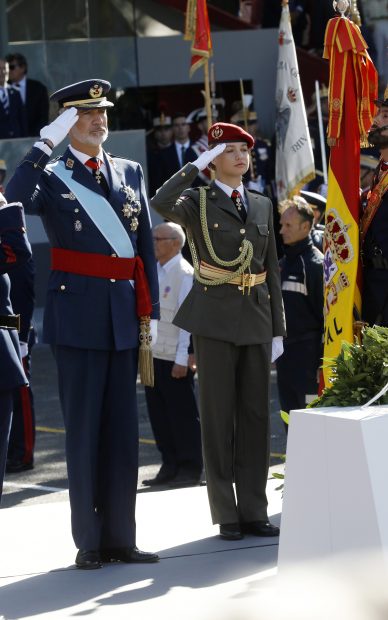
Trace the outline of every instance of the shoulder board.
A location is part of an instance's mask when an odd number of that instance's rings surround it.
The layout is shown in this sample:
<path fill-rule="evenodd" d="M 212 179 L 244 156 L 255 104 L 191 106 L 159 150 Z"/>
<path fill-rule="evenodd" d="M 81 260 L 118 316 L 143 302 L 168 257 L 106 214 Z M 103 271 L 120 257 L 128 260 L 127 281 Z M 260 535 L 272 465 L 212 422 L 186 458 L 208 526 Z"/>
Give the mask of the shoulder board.
<path fill-rule="evenodd" d="M 257 195 L 263 197 L 268 198 L 262 192 L 258 192 L 260 191 L 254 189 L 250 189 L 246 188 L 246 191 L 249 193 Z"/>

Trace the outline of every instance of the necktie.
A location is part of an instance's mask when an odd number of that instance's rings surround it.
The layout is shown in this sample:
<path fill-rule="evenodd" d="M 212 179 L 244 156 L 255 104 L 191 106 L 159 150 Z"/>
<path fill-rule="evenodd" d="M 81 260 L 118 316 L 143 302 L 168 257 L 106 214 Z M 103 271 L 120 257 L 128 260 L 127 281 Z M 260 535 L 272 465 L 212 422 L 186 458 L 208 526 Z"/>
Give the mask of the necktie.
<path fill-rule="evenodd" d="M 237 190 L 233 190 L 231 197 L 241 218 L 242 218 L 245 223 L 246 220 L 246 211 L 240 194 Z"/>
<path fill-rule="evenodd" d="M 109 195 L 109 187 L 105 176 L 101 173 L 100 169 L 103 162 L 97 158 L 93 157 L 86 161 L 85 164 L 88 167 L 92 169 L 92 174 L 96 181 L 102 189 L 106 197 Z"/>
<path fill-rule="evenodd" d="M 8 114 L 9 110 L 9 102 L 7 93 L 5 88 L 1 88 L 0 86 L 0 97 L 1 103 L 3 107 L 5 113 Z"/>
<path fill-rule="evenodd" d="M 185 160 L 186 147 L 184 146 L 182 146 L 181 149 L 181 160 L 182 166 L 185 165 L 186 161 Z"/>

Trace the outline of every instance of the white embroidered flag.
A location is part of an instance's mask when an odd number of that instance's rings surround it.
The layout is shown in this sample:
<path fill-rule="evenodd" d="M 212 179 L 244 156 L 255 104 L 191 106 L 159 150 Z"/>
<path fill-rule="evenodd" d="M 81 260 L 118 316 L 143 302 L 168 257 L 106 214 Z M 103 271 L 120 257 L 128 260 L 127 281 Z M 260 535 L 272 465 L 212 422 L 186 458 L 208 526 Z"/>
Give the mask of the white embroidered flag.
<path fill-rule="evenodd" d="M 295 46 L 292 33 L 288 4 L 283 4 L 279 30 L 279 50 L 277 72 L 276 95 L 276 178 L 277 196 L 279 201 L 292 196 L 305 184 L 315 177 L 315 170 L 314 161 L 299 73 Z"/>

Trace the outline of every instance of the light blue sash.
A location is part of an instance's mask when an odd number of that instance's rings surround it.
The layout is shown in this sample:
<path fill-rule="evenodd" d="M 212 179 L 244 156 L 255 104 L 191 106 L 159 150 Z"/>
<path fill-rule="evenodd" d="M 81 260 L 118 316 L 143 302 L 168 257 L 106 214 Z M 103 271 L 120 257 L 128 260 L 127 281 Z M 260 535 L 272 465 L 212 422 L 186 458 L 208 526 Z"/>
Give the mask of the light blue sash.
<path fill-rule="evenodd" d="M 114 250 L 118 257 L 134 258 L 134 250 L 129 236 L 123 225 L 117 215 L 108 201 L 101 195 L 80 184 L 72 178 L 72 171 L 67 169 L 63 161 L 60 160 L 52 164 L 47 165 L 45 168 L 54 173 L 69 189 L 74 194 L 78 201 L 96 226 Z"/>

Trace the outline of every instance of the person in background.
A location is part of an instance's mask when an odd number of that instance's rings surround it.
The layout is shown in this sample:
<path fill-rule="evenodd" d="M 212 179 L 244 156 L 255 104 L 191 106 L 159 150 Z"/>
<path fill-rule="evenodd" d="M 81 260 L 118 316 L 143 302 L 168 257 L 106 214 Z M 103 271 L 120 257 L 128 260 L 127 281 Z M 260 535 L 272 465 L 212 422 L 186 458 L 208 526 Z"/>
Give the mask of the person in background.
<path fill-rule="evenodd" d="M 151 138 L 148 142 L 147 147 L 147 159 L 149 182 L 149 191 L 150 195 L 153 195 L 159 187 L 160 180 L 159 161 L 159 155 L 161 151 L 171 146 L 173 138 L 172 124 L 171 117 L 162 113 L 153 119 L 153 129 Z"/>
<path fill-rule="evenodd" d="M 0 365 L 1 369 L 0 376 L 0 500 L 2 493 L 8 443 L 8 439 L 11 425 L 13 402 L 13 391 L 28 384 L 21 360 L 18 334 L 19 318 L 13 311 L 9 296 L 10 288 L 8 273 L 31 257 L 31 249 L 27 237 L 23 209 L 21 204 L 7 204 L 4 196 L 0 193 Z"/>
<path fill-rule="evenodd" d="M 241 179 L 248 169 L 250 152 L 254 144 L 254 138 L 238 126 L 226 123 L 216 123 L 208 129 L 209 149 L 192 163 L 187 164 L 168 180 L 152 199 L 151 204 L 160 215 L 184 227 L 189 238 L 193 257 L 195 279 L 193 287 L 180 307 L 173 323 L 178 327 L 192 333 L 199 376 L 200 414 L 208 496 L 213 523 L 220 524 L 220 537 L 227 540 L 239 540 L 246 534 L 257 536 L 277 536 L 280 529 L 268 521 L 266 490 L 269 459 L 269 403 L 270 365 L 281 353 L 285 327 L 278 265 L 272 219 L 272 205 L 269 199 L 255 192 L 245 190 Z M 214 169 L 215 179 L 208 188 L 200 187 L 189 189 L 199 172 L 209 165 Z"/>
<path fill-rule="evenodd" d="M 153 231 L 156 258 L 158 262 L 159 295 L 161 311 L 161 317 L 158 327 L 158 339 L 153 348 L 155 383 L 153 387 L 145 387 L 145 392 L 149 416 L 157 446 L 162 456 L 162 465 L 156 477 L 146 481 L 142 484 L 153 486 L 168 483 L 171 488 L 196 485 L 200 482 L 203 465 L 199 416 L 194 389 L 194 374 L 189 366 L 189 349 L 190 333 L 175 326 L 172 321 L 176 313 L 192 287 L 193 281 L 193 267 L 183 258 L 181 251 L 185 243 L 185 235 L 181 227 L 173 223 L 164 223 L 155 227 Z"/>
<path fill-rule="evenodd" d="M 39 136 L 40 129 L 48 123 L 49 115 L 49 98 L 46 86 L 37 80 L 27 77 L 28 65 L 25 56 L 19 53 L 11 53 L 6 56 L 9 67 L 9 81 L 13 88 L 18 90 L 20 96 L 25 108 L 27 125 L 26 136 Z"/>
<path fill-rule="evenodd" d="M 9 67 L 8 62 L 4 59 L 0 58 L 0 139 L 10 139 L 23 137 L 27 135 L 27 127 L 25 111 L 19 92 L 14 88 L 8 84 Z"/>
<path fill-rule="evenodd" d="M 325 227 L 325 220 L 326 198 L 319 193 L 306 190 L 300 190 L 299 194 L 313 210 L 314 219 L 312 227 L 310 232 L 313 243 L 322 253 L 323 250 L 323 243 Z"/>
<path fill-rule="evenodd" d="M 298 195 L 292 199 L 283 201 L 279 204 L 282 209 L 280 221 L 281 225 L 280 233 L 283 239 L 284 255 L 280 261 L 280 269 L 281 283 L 287 329 L 287 336 L 284 340 L 284 353 L 276 362 L 279 397 L 281 410 L 288 413 L 293 409 L 305 408 L 310 399 L 318 394 L 318 370 L 322 362 L 324 321 L 323 306 L 323 254 L 314 246 L 311 235 L 314 218 L 313 209 Z"/>

